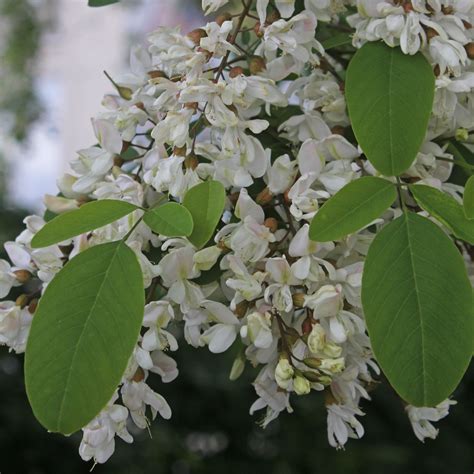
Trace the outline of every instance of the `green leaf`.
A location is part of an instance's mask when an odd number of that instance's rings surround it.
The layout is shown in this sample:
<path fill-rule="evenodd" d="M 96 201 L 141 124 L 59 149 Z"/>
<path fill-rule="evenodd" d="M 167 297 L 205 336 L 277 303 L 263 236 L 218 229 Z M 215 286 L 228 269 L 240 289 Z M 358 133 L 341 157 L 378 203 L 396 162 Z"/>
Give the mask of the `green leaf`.
<path fill-rule="evenodd" d="M 438 226 L 425 218 L 413 213 L 408 213 L 390 223 L 377 235 L 370 248 L 365 262 L 362 286 L 362 301 L 369 334 L 374 355 L 391 384 L 403 399 L 416 406 L 434 406 L 450 396 L 460 381 L 471 359 L 474 328 L 474 318 L 472 300 L 472 291 L 462 256 L 450 239 Z"/>
<path fill-rule="evenodd" d="M 33 320 L 26 349 L 25 376 L 27 394 L 34 413 L 42 425 L 50 431 L 69 434 L 78 430 L 92 420 L 106 405 L 113 395 L 122 377 L 139 336 L 144 310 L 144 293 L 142 272 L 136 256 L 126 244 L 120 241 L 95 246 L 81 253 L 66 264 L 49 285 L 41 299 Z"/>
<path fill-rule="evenodd" d="M 453 232 L 455 236 L 474 245 L 474 221 L 467 219 L 462 205 L 457 202 L 454 198 L 432 187 L 424 185 L 411 185 L 409 188 L 419 205 L 426 211 L 449 228 Z"/>
<path fill-rule="evenodd" d="M 117 3 L 121 0 L 88 0 L 88 6 L 93 7 L 99 7 L 108 5 L 116 3 Z"/>
<path fill-rule="evenodd" d="M 453 155 L 455 159 L 453 170 L 449 179 L 449 182 L 463 186 L 465 185 L 470 176 L 474 175 L 474 171 L 462 166 L 464 164 L 474 166 L 474 153 L 464 145 L 456 141 L 451 141 L 448 146 L 447 151 Z"/>
<path fill-rule="evenodd" d="M 191 214 L 186 207 L 173 202 L 169 202 L 165 204 L 157 207 L 146 212 L 144 216 L 144 221 L 154 232 L 168 237 L 189 236 L 191 235 L 193 228 L 193 220 Z"/>
<path fill-rule="evenodd" d="M 467 182 L 465 188 L 463 201 L 465 214 L 468 219 L 474 219 L 474 176 L 471 176 Z"/>
<path fill-rule="evenodd" d="M 329 50 L 338 47 L 352 44 L 352 39 L 349 33 L 338 33 L 340 34 L 336 34 L 325 40 L 321 43 L 323 47 L 325 50 Z"/>
<path fill-rule="evenodd" d="M 390 182 L 384 179 L 375 177 L 363 177 L 348 184 L 324 204 L 313 219 L 310 226 L 309 235 L 311 239 L 320 242 L 338 240 L 347 235 L 359 230 L 381 215 L 396 199 L 397 195 L 395 186 Z"/>
<path fill-rule="evenodd" d="M 132 204 L 123 201 L 115 200 L 100 200 L 85 204 L 78 209 L 59 215 L 47 223 L 33 238 L 31 244 L 33 248 L 45 247 L 54 244 L 59 243 L 81 234 L 98 228 L 111 223 L 140 208 Z"/>
<path fill-rule="evenodd" d="M 199 184 L 189 189 L 184 198 L 183 204 L 191 213 L 194 224 L 193 232 L 189 237 L 190 242 L 199 248 L 203 247 L 210 239 L 222 215 L 225 204 L 225 190 L 222 184 L 216 181 L 211 180 Z"/>
<path fill-rule="evenodd" d="M 398 48 L 391 48 L 380 42 L 371 42 L 364 45 L 354 56 L 348 68 L 345 89 L 348 108 L 355 136 L 368 159 L 378 171 L 387 176 L 399 175 L 411 166 L 423 142 L 432 108 L 434 93 L 435 77 L 428 62 L 420 52 L 415 55 L 406 55 Z"/>

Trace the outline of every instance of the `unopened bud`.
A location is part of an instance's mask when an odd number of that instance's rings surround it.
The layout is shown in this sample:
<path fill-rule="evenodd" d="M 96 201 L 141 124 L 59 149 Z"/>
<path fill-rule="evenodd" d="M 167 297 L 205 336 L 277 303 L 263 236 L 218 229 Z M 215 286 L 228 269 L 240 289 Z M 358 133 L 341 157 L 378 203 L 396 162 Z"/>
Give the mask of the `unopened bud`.
<path fill-rule="evenodd" d="M 187 34 L 187 37 L 191 39 L 195 45 L 199 45 L 201 39 L 207 36 L 207 34 L 205 30 L 201 28 L 198 28 L 193 30 Z"/>
<path fill-rule="evenodd" d="M 469 58 L 470 59 L 474 59 L 474 43 L 472 42 L 464 46 L 464 47 Z"/>
<path fill-rule="evenodd" d="M 458 141 L 467 141 L 469 138 L 469 132 L 467 129 L 463 128 L 458 128 L 455 133 L 455 139 Z"/>
<path fill-rule="evenodd" d="M 310 357 L 303 359 L 304 364 L 313 369 L 316 369 L 320 367 L 321 365 L 321 360 L 317 358 Z"/>
<path fill-rule="evenodd" d="M 262 205 L 264 205 L 270 203 L 273 198 L 273 196 L 271 192 L 268 187 L 266 187 L 257 195 L 256 200 L 257 204 Z"/>
<path fill-rule="evenodd" d="M 403 4 L 403 8 L 405 12 L 405 13 L 409 13 L 409 12 L 413 11 L 413 4 L 412 6 L 411 2 L 407 2 Z"/>
<path fill-rule="evenodd" d="M 436 64 L 433 70 L 433 72 L 435 76 L 435 77 L 439 77 L 441 72 L 440 69 L 440 68 L 439 64 Z"/>
<path fill-rule="evenodd" d="M 229 375 L 229 379 L 232 381 L 236 380 L 240 377 L 244 370 L 245 366 L 245 360 L 242 354 L 239 354 L 235 360 L 234 361 Z"/>
<path fill-rule="evenodd" d="M 245 72 L 243 68 L 239 66 L 235 66 L 230 69 L 229 74 L 230 77 L 233 78 L 237 77 L 241 75 L 245 75 Z"/>
<path fill-rule="evenodd" d="M 319 382 L 320 378 L 320 376 L 318 373 L 311 371 L 305 371 L 304 370 L 303 375 L 308 381 L 313 383 L 315 382 Z"/>
<path fill-rule="evenodd" d="M 249 70 L 251 74 L 257 74 L 265 70 L 266 68 L 266 63 L 263 57 L 254 55 L 256 56 L 251 57 L 248 63 L 249 63 Z"/>
<path fill-rule="evenodd" d="M 305 295 L 304 293 L 294 293 L 292 296 L 293 303 L 295 307 L 300 308 L 304 307 Z M 303 333 L 305 333 L 305 331 L 303 328 Z"/>
<path fill-rule="evenodd" d="M 302 327 L 302 331 L 304 335 L 308 335 L 311 333 L 313 325 L 313 320 L 309 315 L 303 322 Z M 303 299 L 303 303 L 304 305 L 304 301 Z"/>
<path fill-rule="evenodd" d="M 20 294 L 22 295 L 18 296 L 15 302 L 16 305 L 22 308 L 23 308 L 28 304 L 29 300 L 28 295 L 24 294 Z"/>
<path fill-rule="evenodd" d="M 266 218 L 263 225 L 270 229 L 270 230 L 273 234 L 278 228 L 278 222 L 275 218 L 271 217 L 270 218 Z"/>
<path fill-rule="evenodd" d="M 27 282 L 31 279 L 32 275 L 29 271 L 25 270 L 15 270 L 14 273 L 17 281 L 21 284 L 23 284 Z"/>
<path fill-rule="evenodd" d="M 289 189 L 285 191 L 283 196 L 284 198 L 285 203 L 289 205 L 292 201 L 289 196 Z"/>
<path fill-rule="evenodd" d="M 294 390 L 297 395 L 304 395 L 308 394 L 311 390 L 311 388 L 309 380 L 302 376 L 297 375 L 299 376 L 296 376 L 293 382 L 293 386 Z"/>
<path fill-rule="evenodd" d="M 442 9 L 443 14 L 448 15 L 450 15 L 454 13 L 454 8 L 451 6 L 443 6 Z"/>
<path fill-rule="evenodd" d="M 261 30 L 261 23 L 258 21 L 257 21 L 254 26 L 254 33 L 256 34 L 257 38 L 261 38 L 264 36 L 264 32 L 262 31 Z"/>
<path fill-rule="evenodd" d="M 189 103 L 185 103 L 185 108 L 194 110 L 195 111 L 197 110 L 199 106 L 198 102 L 187 102 Z"/>
<path fill-rule="evenodd" d="M 140 367 L 138 367 L 132 379 L 135 382 L 140 382 L 144 380 L 145 376 L 145 374 L 142 368 Z"/>

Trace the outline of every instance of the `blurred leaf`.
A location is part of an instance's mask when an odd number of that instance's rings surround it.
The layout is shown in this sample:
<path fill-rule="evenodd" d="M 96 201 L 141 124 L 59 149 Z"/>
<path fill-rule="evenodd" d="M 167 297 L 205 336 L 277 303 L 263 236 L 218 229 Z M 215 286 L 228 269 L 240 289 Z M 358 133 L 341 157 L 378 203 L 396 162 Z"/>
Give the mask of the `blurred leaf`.
<path fill-rule="evenodd" d="M 455 157 L 456 161 L 474 166 L 474 154 L 469 148 L 462 144 L 454 140 L 449 143 L 447 150 L 450 153 Z M 448 181 L 462 186 L 466 186 L 465 185 L 470 176 L 474 175 L 474 171 L 466 169 L 466 168 L 455 163 L 450 177 Z"/>
<path fill-rule="evenodd" d="M 348 33 L 338 33 L 323 41 L 322 40 L 322 45 L 325 50 L 329 50 L 333 48 L 350 44 L 352 44 L 352 39 L 350 34 Z"/>

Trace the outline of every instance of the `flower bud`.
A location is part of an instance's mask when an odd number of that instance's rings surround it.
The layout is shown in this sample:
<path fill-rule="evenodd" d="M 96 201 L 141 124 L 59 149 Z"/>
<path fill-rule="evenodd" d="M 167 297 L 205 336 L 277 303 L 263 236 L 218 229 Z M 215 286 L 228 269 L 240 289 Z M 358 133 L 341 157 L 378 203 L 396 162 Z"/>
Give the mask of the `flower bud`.
<path fill-rule="evenodd" d="M 305 371 L 304 370 L 303 375 L 308 381 L 312 383 L 316 383 L 320 381 L 320 377 L 321 377 L 319 373 L 311 371 Z"/>
<path fill-rule="evenodd" d="M 244 370 L 245 366 L 245 360 L 242 355 L 243 354 L 239 354 L 234 361 L 229 375 L 229 380 L 233 381 L 237 380 L 240 377 Z"/>
<path fill-rule="evenodd" d="M 345 128 L 344 127 L 340 125 L 337 125 L 333 127 L 332 126 L 331 131 L 334 135 L 335 134 L 339 135 L 344 136 L 345 132 Z"/>
<path fill-rule="evenodd" d="M 31 300 L 28 306 L 28 310 L 30 314 L 34 314 L 37 308 L 39 301 L 37 298 L 35 298 Z"/>
<path fill-rule="evenodd" d="M 191 39 L 195 45 L 199 45 L 202 38 L 206 37 L 207 35 L 206 31 L 202 28 L 198 28 L 193 30 L 187 34 L 187 37 Z"/>
<path fill-rule="evenodd" d="M 458 128 L 455 132 L 455 139 L 458 141 L 467 141 L 469 138 L 469 132 L 467 129 L 463 128 Z"/>
<path fill-rule="evenodd" d="M 239 66 L 234 66 L 236 67 L 232 67 L 229 72 L 229 76 L 232 78 L 238 77 L 240 75 L 245 75 L 245 72 L 243 68 Z"/>
<path fill-rule="evenodd" d="M 270 191 L 268 187 L 266 187 L 257 195 L 256 200 L 257 204 L 262 205 L 268 204 L 273 199 L 273 195 Z"/>
<path fill-rule="evenodd" d="M 276 232 L 276 231 L 278 228 L 278 223 L 276 219 L 271 217 L 264 220 L 264 226 L 268 227 L 272 233 Z"/>
<path fill-rule="evenodd" d="M 281 388 L 286 389 L 288 388 L 289 384 L 292 379 L 294 373 L 294 369 L 290 364 L 288 359 L 284 357 L 281 357 L 276 367 L 275 372 L 275 378 L 277 383 Z"/>
<path fill-rule="evenodd" d="M 313 327 L 308 337 L 308 347 L 312 353 L 317 353 L 323 350 L 326 345 L 326 334 L 321 324 L 317 323 L 313 325 Z"/>
<path fill-rule="evenodd" d="M 318 369 L 321 365 L 321 360 L 317 358 L 310 357 L 303 359 L 304 364 L 313 369 Z"/>
<path fill-rule="evenodd" d="M 302 376 L 297 375 L 294 380 L 293 383 L 294 390 L 297 395 L 305 395 L 309 393 L 311 389 L 311 386 L 309 380 Z"/>
<path fill-rule="evenodd" d="M 295 293 L 292 295 L 293 305 L 298 308 L 302 308 L 304 305 L 305 294 L 303 293 Z M 305 333 L 304 327 L 303 329 L 303 333 Z M 305 322 L 302 324 L 304 325 L 306 321 L 305 319 Z"/>
<path fill-rule="evenodd" d="M 21 284 L 23 284 L 27 282 L 31 279 L 32 275 L 29 271 L 25 270 L 15 270 L 14 273 L 17 281 Z"/>
<path fill-rule="evenodd" d="M 250 73 L 254 75 L 259 73 L 265 70 L 266 68 L 266 63 L 264 58 L 260 56 L 255 55 L 250 58 L 249 62 L 249 69 Z"/>
<path fill-rule="evenodd" d="M 324 354 L 329 357 L 334 358 L 340 357 L 342 353 L 342 347 L 334 343 L 330 342 L 325 345 L 323 349 Z"/>
<path fill-rule="evenodd" d="M 256 34 L 257 38 L 261 38 L 264 36 L 264 32 L 261 29 L 261 23 L 258 21 L 257 21 L 254 26 L 254 33 Z"/>
<path fill-rule="evenodd" d="M 23 308 L 28 304 L 29 300 L 28 295 L 24 294 L 20 294 L 22 295 L 18 296 L 15 302 L 16 306 Z"/>
<path fill-rule="evenodd" d="M 344 358 L 340 357 L 341 358 L 333 359 L 322 359 L 320 369 L 323 370 L 336 374 L 341 372 L 344 370 L 345 364 Z"/>

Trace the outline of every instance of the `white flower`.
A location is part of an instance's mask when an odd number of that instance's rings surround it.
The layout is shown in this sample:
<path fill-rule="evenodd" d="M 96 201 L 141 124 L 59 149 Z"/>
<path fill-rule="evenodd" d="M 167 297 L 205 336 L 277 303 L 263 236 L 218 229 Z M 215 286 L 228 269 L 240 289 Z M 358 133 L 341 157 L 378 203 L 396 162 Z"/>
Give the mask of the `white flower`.
<path fill-rule="evenodd" d="M 216 322 L 212 326 L 203 333 L 200 338 L 203 343 L 208 345 L 210 351 L 214 353 L 221 353 L 227 350 L 233 343 L 238 333 L 239 327 L 239 321 L 233 313 L 224 305 L 218 302 L 208 300 L 203 302 L 202 305 L 206 313 L 208 323 L 209 322 Z"/>
<path fill-rule="evenodd" d="M 204 29 L 207 35 L 200 39 L 200 45 L 202 49 L 213 53 L 217 57 L 224 56 L 229 51 L 239 54 L 239 50 L 227 41 L 228 37 L 232 30 L 233 26 L 233 21 L 224 21 L 221 26 L 213 22 L 207 24 Z"/>
<path fill-rule="evenodd" d="M 241 335 L 243 338 L 248 337 L 250 341 L 254 344 L 254 346 L 260 349 L 265 349 L 270 347 L 273 341 L 273 338 L 271 324 L 271 313 L 260 314 L 262 313 L 255 311 L 247 315 L 246 320 L 246 325 L 242 326 L 241 331 Z"/>
<path fill-rule="evenodd" d="M 32 315 L 27 308 L 21 308 L 11 301 L 0 302 L 0 345 L 7 345 L 9 348 L 17 353 L 21 353 L 25 351 L 28 336 L 32 320 Z"/>
<path fill-rule="evenodd" d="M 328 439 L 331 446 L 338 448 L 342 448 L 346 443 L 349 438 L 361 438 L 364 433 L 364 429 L 361 423 L 356 419 L 355 415 L 362 416 L 363 412 L 358 408 L 345 405 L 330 404 L 327 408 L 327 421 Z"/>
<path fill-rule="evenodd" d="M 145 381 L 136 382 L 132 380 L 124 383 L 121 389 L 122 400 L 125 406 L 130 410 L 130 414 L 134 422 L 139 428 L 144 429 L 148 426 L 148 420 L 146 416 L 146 407 L 150 406 L 152 416 L 152 420 L 156 418 L 157 412 L 165 419 L 171 418 L 171 410 L 164 397 L 155 392 L 147 385 Z"/>
<path fill-rule="evenodd" d="M 275 369 L 275 379 L 279 387 L 284 389 L 288 389 L 291 382 L 294 374 L 294 370 L 287 358 L 281 357 Z"/>
<path fill-rule="evenodd" d="M 448 415 L 450 406 L 456 404 L 456 401 L 448 399 L 442 402 L 435 407 L 415 407 L 411 405 L 407 405 L 406 410 L 414 432 L 418 439 L 423 442 L 425 438 L 435 439 L 438 434 L 438 430 L 433 426 L 432 422 L 437 422 Z"/>
<path fill-rule="evenodd" d="M 310 382 L 305 378 L 301 376 L 298 375 L 294 378 L 293 385 L 294 390 L 297 395 L 304 395 L 310 393 L 311 387 Z"/>
<path fill-rule="evenodd" d="M 176 351 L 178 347 L 178 344 L 175 338 L 172 334 L 165 330 L 169 323 L 174 317 L 174 312 L 172 307 L 167 301 L 154 301 L 145 306 L 145 311 L 143 323 L 144 327 L 149 328 L 143 336 L 141 345 L 146 351 L 163 350 L 169 349 L 172 351 Z"/>
<path fill-rule="evenodd" d="M 6 297 L 9 293 L 12 287 L 17 286 L 21 284 L 17 279 L 14 273 L 12 268 L 8 262 L 4 260 L 0 260 L 0 298 Z"/>
<path fill-rule="evenodd" d="M 114 452 L 115 448 L 115 434 L 128 443 L 133 442 L 133 438 L 128 432 L 126 426 L 126 421 L 128 417 L 128 410 L 124 407 L 113 403 L 117 398 L 116 394 L 105 409 L 93 420 L 83 428 L 83 437 L 79 449 L 79 453 L 82 459 L 87 461 L 93 458 L 95 462 L 101 464 L 106 462 Z"/>
<path fill-rule="evenodd" d="M 227 3 L 228 3 L 229 0 L 202 0 L 202 11 L 203 9 L 205 15 L 207 15 L 217 10 Z"/>

